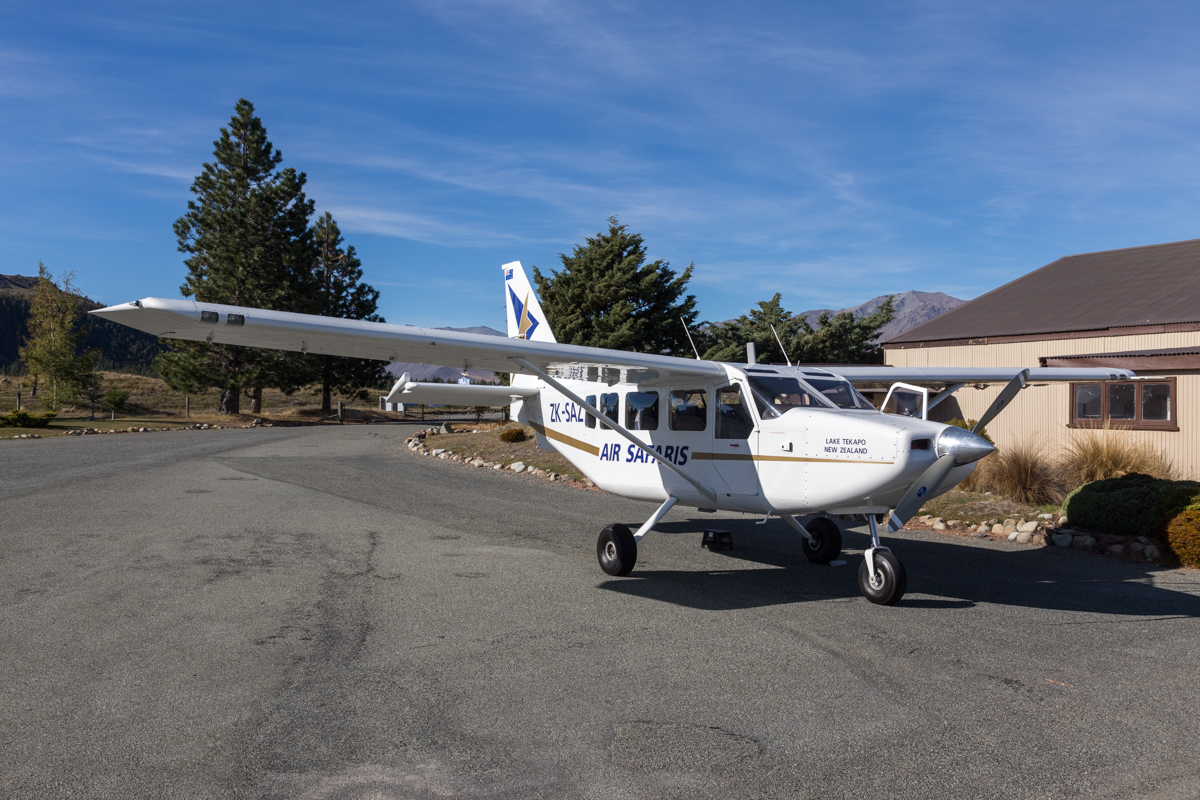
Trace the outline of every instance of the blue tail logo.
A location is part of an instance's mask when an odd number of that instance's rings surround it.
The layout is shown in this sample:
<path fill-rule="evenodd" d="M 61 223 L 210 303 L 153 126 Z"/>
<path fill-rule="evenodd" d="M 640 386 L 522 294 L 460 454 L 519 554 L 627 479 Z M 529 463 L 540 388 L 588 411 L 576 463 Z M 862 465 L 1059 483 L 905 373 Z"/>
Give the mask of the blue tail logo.
<path fill-rule="evenodd" d="M 509 292 L 518 325 L 518 334 L 521 339 L 531 339 L 540 322 L 530 312 L 528 308 L 528 295 L 524 303 L 519 299 L 511 287 L 507 287 Z"/>

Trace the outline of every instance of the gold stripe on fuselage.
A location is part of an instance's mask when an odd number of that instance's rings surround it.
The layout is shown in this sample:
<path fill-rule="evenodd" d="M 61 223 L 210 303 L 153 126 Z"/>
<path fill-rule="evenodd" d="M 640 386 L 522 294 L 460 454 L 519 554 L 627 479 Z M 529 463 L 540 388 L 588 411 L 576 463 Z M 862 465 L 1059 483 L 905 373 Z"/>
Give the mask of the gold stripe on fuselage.
<path fill-rule="evenodd" d="M 534 422 L 529 422 L 530 427 L 540 434 L 552 440 L 558 441 L 594 456 L 598 456 L 600 451 L 598 447 L 587 443 L 569 436 L 563 433 L 546 427 Z"/>

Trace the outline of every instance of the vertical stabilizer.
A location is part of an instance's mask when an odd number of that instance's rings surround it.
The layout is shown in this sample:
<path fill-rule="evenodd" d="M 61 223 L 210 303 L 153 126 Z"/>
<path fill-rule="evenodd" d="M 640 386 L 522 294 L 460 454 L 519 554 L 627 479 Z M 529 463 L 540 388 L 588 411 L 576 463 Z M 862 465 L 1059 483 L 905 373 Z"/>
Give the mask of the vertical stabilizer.
<path fill-rule="evenodd" d="M 503 266 L 509 337 L 548 342 L 556 341 L 520 261 L 514 261 Z"/>

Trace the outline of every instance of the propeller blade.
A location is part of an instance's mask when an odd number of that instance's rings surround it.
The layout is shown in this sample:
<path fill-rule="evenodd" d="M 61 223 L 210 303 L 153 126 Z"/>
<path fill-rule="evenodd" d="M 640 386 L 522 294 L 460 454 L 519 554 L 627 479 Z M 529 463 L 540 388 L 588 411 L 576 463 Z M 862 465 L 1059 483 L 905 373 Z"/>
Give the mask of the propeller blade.
<path fill-rule="evenodd" d="M 887 528 L 889 532 L 899 531 L 926 500 L 934 495 L 956 462 L 952 455 L 943 455 L 927 469 L 911 487 L 894 509 L 888 522 Z"/>
<path fill-rule="evenodd" d="M 1029 370 L 1025 369 L 1016 375 L 1005 387 L 973 427 L 971 432 L 977 434 L 993 419 L 998 415 L 1025 385 L 1029 377 Z"/>

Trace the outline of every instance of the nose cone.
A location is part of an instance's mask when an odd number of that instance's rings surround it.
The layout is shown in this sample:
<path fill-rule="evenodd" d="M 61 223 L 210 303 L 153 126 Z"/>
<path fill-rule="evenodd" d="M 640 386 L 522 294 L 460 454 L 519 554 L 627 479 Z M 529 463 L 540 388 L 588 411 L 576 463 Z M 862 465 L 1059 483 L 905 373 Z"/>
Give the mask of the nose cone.
<path fill-rule="evenodd" d="M 994 452 L 996 448 L 984 438 L 964 429 L 951 426 L 944 429 L 937 438 L 936 452 L 940 456 L 951 455 L 957 464 L 962 465 L 972 463 Z"/>

